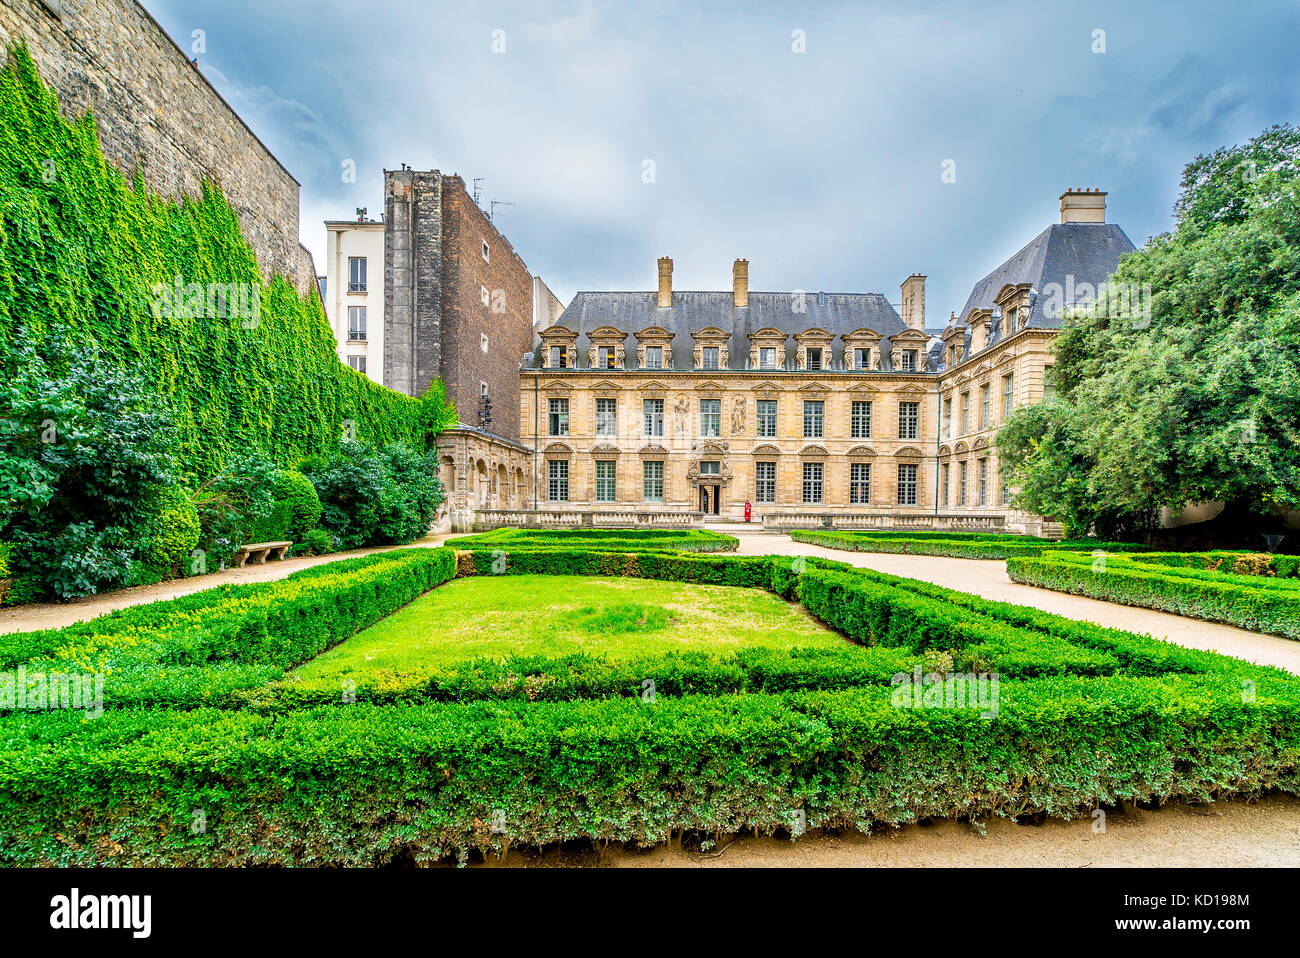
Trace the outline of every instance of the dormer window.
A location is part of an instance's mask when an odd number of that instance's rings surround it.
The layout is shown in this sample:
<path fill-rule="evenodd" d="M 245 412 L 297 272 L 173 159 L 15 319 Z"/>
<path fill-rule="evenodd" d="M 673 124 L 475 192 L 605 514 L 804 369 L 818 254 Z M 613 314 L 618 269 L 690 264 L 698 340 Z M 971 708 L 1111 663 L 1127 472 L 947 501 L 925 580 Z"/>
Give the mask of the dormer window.
<path fill-rule="evenodd" d="M 772 347 L 763 347 L 759 349 L 760 369 L 776 369 L 776 349 Z"/>
<path fill-rule="evenodd" d="M 553 368 L 567 368 L 566 355 L 566 350 L 564 346 L 552 346 L 550 349 L 550 366 Z"/>
<path fill-rule="evenodd" d="M 645 365 L 647 369 L 659 369 L 663 368 L 662 347 L 656 346 L 648 346 L 645 350 L 645 357 L 646 361 Z"/>
<path fill-rule="evenodd" d="M 871 350 L 868 348 L 858 348 L 854 350 L 854 367 L 858 370 L 866 370 L 870 368 L 871 358 Z"/>
<path fill-rule="evenodd" d="M 610 369 L 615 368 L 615 362 L 616 356 L 614 347 L 610 346 L 602 346 L 598 348 L 598 362 L 599 368 Z"/>
<path fill-rule="evenodd" d="M 904 350 L 902 353 L 902 371 L 916 371 L 917 367 L 917 350 Z"/>
<path fill-rule="evenodd" d="M 713 346 L 706 346 L 701 348 L 701 364 L 703 369 L 714 370 L 719 369 L 719 347 Z"/>
<path fill-rule="evenodd" d="M 821 348 L 811 347 L 807 349 L 807 369 L 812 370 L 821 370 L 823 366 L 822 358 L 823 352 Z"/>

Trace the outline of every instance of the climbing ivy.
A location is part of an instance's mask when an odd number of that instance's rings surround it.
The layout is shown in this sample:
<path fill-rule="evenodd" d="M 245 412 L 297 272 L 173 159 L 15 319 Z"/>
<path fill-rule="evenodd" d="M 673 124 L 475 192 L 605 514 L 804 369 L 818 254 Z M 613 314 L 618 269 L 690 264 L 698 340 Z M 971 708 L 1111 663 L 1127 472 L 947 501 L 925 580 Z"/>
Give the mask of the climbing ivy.
<path fill-rule="evenodd" d="M 160 396 L 179 435 L 181 476 L 192 483 L 217 473 L 231 456 L 254 451 L 290 467 L 307 456 L 333 451 L 344 434 L 377 446 L 400 440 L 419 448 L 454 415 L 438 382 L 424 403 L 381 386 L 341 364 L 315 288 L 302 296 L 280 275 L 266 281 L 229 202 L 215 184 L 204 181 L 200 196 L 171 200 L 149 192 L 138 172 L 130 181 L 104 158 L 93 115 L 65 119 L 53 91 L 43 83 L 25 46 L 16 46 L 0 74 L 0 374 L 12 375 L 25 356 L 40 355 L 49 363 L 96 346 L 108 358 L 139 373 Z"/>

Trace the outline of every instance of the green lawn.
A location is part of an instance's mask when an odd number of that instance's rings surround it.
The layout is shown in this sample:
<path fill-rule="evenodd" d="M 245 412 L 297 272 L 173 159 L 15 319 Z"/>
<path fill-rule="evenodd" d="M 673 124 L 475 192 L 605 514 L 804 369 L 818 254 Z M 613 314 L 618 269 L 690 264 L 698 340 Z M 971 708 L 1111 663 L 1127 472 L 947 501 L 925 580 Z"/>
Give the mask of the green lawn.
<path fill-rule="evenodd" d="M 621 578 L 521 575 L 459 579 L 440 586 L 384 620 L 303 665 L 294 675 L 305 679 L 383 670 L 403 672 L 480 656 L 501 657 L 512 654 L 616 653 L 626 657 L 663 651 L 755 646 L 782 648 L 837 646 L 846 640 L 821 625 L 798 606 L 756 589 Z"/>

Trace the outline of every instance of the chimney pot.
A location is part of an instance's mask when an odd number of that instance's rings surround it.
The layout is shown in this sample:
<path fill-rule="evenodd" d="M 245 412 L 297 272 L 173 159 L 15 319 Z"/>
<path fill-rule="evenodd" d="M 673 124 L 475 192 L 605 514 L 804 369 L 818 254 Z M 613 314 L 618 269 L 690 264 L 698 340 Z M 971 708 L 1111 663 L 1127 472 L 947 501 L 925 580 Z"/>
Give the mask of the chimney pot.
<path fill-rule="evenodd" d="M 738 258 L 733 265 L 733 306 L 738 307 L 748 307 L 748 259 Z"/>
<path fill-rule="evenodd" d="M 672 304 L 672 282 L 673 260 L 667 256 L 663 256 L 658 259 L 658 299 L 657 304 L 659 308 L 669 308 Z"/>

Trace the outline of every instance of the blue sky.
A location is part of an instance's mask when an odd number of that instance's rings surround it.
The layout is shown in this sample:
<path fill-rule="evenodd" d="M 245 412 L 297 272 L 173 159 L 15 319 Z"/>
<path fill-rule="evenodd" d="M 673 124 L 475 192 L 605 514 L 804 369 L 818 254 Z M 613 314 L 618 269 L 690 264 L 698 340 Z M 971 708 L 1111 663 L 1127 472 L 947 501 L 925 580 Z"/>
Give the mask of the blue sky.
<path fill-rule="evenodd" d="M 421 2 L 417 0 L 143 1 L 183 48 L 202 30 L 201 69 L 302 184 L 302 241 L 323 262 L 325 218 L 351 218 L 359 205 L 382 212 L 382 169 L 408 165 L 483 178 L 483 202 L 503 200 L 495 221 L 530 266 L 566 301 L 579 289 L 653 289 L 657 256 L 672 255 L 678 289 L 729 289 L 732 259 L 748 257 L 753 290 L 882 291 L 896 304 L 901 281 L 914 270 L 928 274 L 928 325 L 941 326 L 976 281 L 1059 217 L 1058 195 L 1068 186 L 1109 190 L 1109 216 L 1138 244 L 1168 229 L 1182 165 L 1201 152 L 1247 139 L 1269 125 L 1298 119 L 1300 62 L 1291 48 L 1300 32 L 1300 2 L 856 3 Z M 343 182 L 343 163 L 356 162 L 356 183 Z M 1104 31 L 1105 53 L 1093 52 L 1097 30 Z M 645 182 L 646 160 L 654 163 L 654 182 Z M 944 183 L 945 160 L 956 177 Z"/>

